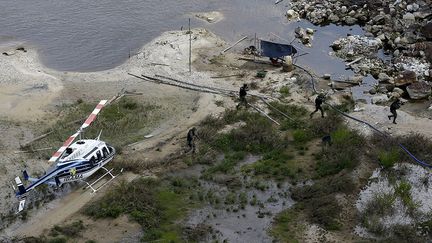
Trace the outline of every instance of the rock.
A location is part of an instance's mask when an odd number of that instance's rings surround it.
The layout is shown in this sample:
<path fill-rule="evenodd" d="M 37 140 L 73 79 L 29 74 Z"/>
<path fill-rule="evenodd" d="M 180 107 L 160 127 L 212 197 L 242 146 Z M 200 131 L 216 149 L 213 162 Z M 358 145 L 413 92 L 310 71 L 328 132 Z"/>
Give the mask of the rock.
<path fill-rule="evenodd" d="M 400 89 L 402 88 L 395 87 L 393 90 L 393 92 L 395 92 L 401 95 L 405 94 L 404 93 L 404 90 Z"/>
<path fill-rule="evenodd" d="M 345 18 L 344 16 L 344 20 L 346 24 L 350 25 L 354 25 L 357 21 L 357 19 L 349 16 L 346 16 Z"/>
<path fill-rule="evenodd" d="M 387 18 L 383 15 L 379 15 L 375 16 L 372 20 L 375 24 L 383 24 L 385 22 L 385 18 Z"/>
<path fill-rule="evenodd" d="M 348 10 L 346 6 L 342 6 L 340 10 L 342 14 L 343 13 L 344 14 L 348 12 Z"/>
<path fill-rule="evenodd" d="M 400 98 L 401 96 L 402 95 L 396 92 L 391 92 L 389 95 L 389 99 L 391 99 L 391 100 L 396 98 Z"/>
<path fill-rule="evenodd" d="M 331 46 L 334 51 L 336 51 L 341 50 L 343 46 L 340 40 L 337 40 L 333 42 Z"/>
<path fill-rule="evenodd" d="M 393 42 L 396 44 L 399 44 L 401 40 L 401 38 L 399 36 L 395 38 Z"/>
<path fill-rule="evenodd" d="M 390 99 L 386 96 L 388 95 L 381 94 L 383 95 L 373 96 L 371 99 L 371 103 L 374 104 L 378 104 L 387 102 Z"/>
<path fill-rule="evenodd" d="M 294 19 L 299 17 L 299 15 L 295 10 L 291 9 L 289 9 L 286 13 L 287 18 L 290 19 Z"/>
<path fill-rule="evenodd" d="M 345 82 L 332 81 L 331 84 L 332 89 L 339 90 L 341 90 L 352 87 L 353 86 L 357 84 L 353 84 Z"/>
<path fill-rule="evenodd" d="M 416 20 L 415 19 L 415 18 L 414 14 L 410 13 L 405 13 L 407 14 L 404 14 L 402 18 L 405 20 L 412 21 Z"/>
<path fill-rule="evenodd" d="M 430 85 L 425 82 L 417 82 L 407 86 L 407 92 L 411 99 L 420 99 L 427 98 L 430 94 L 431 96 L 431 85 Z"/>
<path fill-rule="evenodd" d="M 331 74 L 325 74 L 321 77 L 324 79 L 329 80 L 331 78 Z"/>
<path fill-rule="evenodd" d="M 423 36 L 429 39 L 432 39 L 432 22 L 430 22 L 428 23 L 422 27 L 421 32 Z"/>
<path fill-rule="evenodd" d="M 381 84 L 378 88 L 379 93 L 385 93 L 383 94 L 387 93 L 387 89 L 386 86 L 382 85 Z"/>
<path fill-rule="evenodd" d="M 395 79 L 395 85 L 398 86 L 402 86 L 413 83 L 417 81 L 416 72 L 407 70 L 403 72 L 399 77 Z"/>
<path fill-rule="evenodd" d="M 374 95 L 378 92 L 377 91 L 375 88 L 370 89 L 368 92 L 370 93 L 368 94 Z"/>
<path fill-rule="evenodd" d="M 379 82 L 386 82 L 390 80 L 390 77 L 385 73 L 379 73 L 378 78 Z"/>
<path fill-rule="evenodd" d="M 418 10 L 419 9 L 419 5 L 415 3 L 407 5 L 406 9 L 408 10 L 406 11 L 413 12 L 414 12 Z"/>
<path fill-rule="evenodd" d="M 314 30 L 311 28 L 306 28 L 306 33 L 310 35 L 313 35 L 314 34 Z"/>
<path fill-rule="evenodd" d="M 335 23 L 340 21 L 340 19 L 337 15 L 333 14 L 330 14 L 328 18 L 330 22 L 331 22 Z"/>
<path fill-rule="evenodd" d="M 388 92 L 393 92 L 395 88 L 395 85 L 391 84 L 388 84 L 385 86 Z"/>

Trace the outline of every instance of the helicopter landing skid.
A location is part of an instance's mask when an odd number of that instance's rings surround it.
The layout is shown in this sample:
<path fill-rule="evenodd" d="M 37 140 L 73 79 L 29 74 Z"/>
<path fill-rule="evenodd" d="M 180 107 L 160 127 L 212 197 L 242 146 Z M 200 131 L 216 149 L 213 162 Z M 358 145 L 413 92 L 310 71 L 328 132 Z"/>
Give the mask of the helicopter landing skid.
<path fill-rule="evenodd" d="M 102 166 L 101 168 L 105 170 L 106 172 L 100 177 L 94 181 L 95 182 L 90 183 L 84 180 L 82 180 L 83 182 L 87 184 L 87 186 L 82 189 L 84 190 L 89 188 L 93 191 L 90 193 L 94 193 L 96 192 L 109 183 L 119 175 L 123 172 L 123 167 L 118 174 L 115 175 L 111 172 L 115 169 L 114 168 L 109 170 Z M 111 178 L 98 187 L 95 188 L 94 185 L 98 182 L 103 178 L 108 175 L 112 177 Z"/>

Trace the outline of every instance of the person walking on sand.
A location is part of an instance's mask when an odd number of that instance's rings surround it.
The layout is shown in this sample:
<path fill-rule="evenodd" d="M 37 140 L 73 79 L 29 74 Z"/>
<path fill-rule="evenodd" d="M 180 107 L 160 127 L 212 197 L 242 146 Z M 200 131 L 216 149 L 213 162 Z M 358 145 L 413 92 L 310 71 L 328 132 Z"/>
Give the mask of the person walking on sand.
<path fill-rule="evenodd" d="M 315 102 L 315 109 L 316 107 L 315 111 L 314 111 L 310 114 L 310 118 L 312 118 L 315 112 L 318 112 L 316 111 L 320 110 L 322 118 L 323 116 L 324 118 L 324 112 L 322 107 L 321 106 L 322 104 L 325 100 L 325 95 L 321 93 L 316 97 Z"/>
<path fill-rule="evenodd" d="M 248 90 L 249 92 L 249 89 L 246 83 L 241 87 L 240 86 L 239 97 L 240 101 L 236 108 L 238 109 L 239 107 L 243 105 L 244 106 L 247 108 L 248 106 L 246 98 L 247 92 Z"/>
<path fill-rule="evenodd" d="M 187 138 L 187 144 L 189 148 L 189 150 L 185 152 L 188 152 L 192 150 L 192 153 L 195 153 L 196 148 L 195 143 L 195 139 L 199 138 L 198 137 L 196 132 L 196 128 L 194 127 L 188 131 Z"/>
<path fill-rule="evenodd" d="M 396 99 L 390 106 L 390 112 L 393 114 L 388 116 L 388 118 L 390 121 L 393 116 L 393 123 L 396 124 L 397 124 L 396 122 L 397 114 L 397 110 L 401 107 L 402 103 L 399 99 L 400 98 L 396 98 Z"/>

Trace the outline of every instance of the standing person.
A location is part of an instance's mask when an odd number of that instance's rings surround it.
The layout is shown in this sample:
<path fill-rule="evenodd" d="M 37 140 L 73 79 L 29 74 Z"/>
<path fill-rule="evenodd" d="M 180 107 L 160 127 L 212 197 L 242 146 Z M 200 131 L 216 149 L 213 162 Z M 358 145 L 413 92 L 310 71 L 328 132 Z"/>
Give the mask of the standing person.
<path fill-rule="evenodd" d="M 187 143 L 189 147 L 189 150 L 187 151 L 188 153 L 191 149 L 193 154 L 194 153 L 195 153 L 196 146 L 195 145 L 195 139 L 199 138 L 198 137 L 196 133 L 196 128 L 194 127 L 188 131 L 187 138 Z"/>
<path fill-rule="evenodd" d="M 240 101 L 236 108 L 238 109 L 241 105 L 245 105 L 243 106 L 247 107 L 247 101 L 246 99 L 247 91 L 249 91 L 249 89 L 247 85 L 248 84 L 244 84 L 242 85 L 244 86 L 240 87 L 239 96 Z"/>
<path fill-rule="evenodd" d="M 397 114 L 396 110 L 400 108 L 402 104 L 400 100 L 398 99 L 400 98 L 396 98 L 396 99 L 390 106 L 390 112 L 393 114 L 388 116 L 388 118 L 390 121 L 393 116 L 393 123 L 396 124 L 397 124 L 396 122 Z"/>
<path fill-rule="evenodd" d="M 310 115 L 311 119 L 315 112 L 317 112 L 319 109 L 323 118 L 324 116 L 324 112 L 322 107 L 321 106 L 322 104 L 325 100 L 325 95 L 321 93 L 316 97 L 315 102 L 315 109 L 316 107 L 315 111 L 313 111 Z"/>

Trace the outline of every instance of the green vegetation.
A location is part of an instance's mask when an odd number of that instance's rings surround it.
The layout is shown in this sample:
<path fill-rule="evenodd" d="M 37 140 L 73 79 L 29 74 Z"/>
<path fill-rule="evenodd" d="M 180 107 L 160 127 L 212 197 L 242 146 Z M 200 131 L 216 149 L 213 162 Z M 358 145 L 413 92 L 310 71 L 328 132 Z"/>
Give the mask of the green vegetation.
<path fill-rule="evenodd" d="M 414 212 L 418 207 L 418 203 L 414 202 L 411 196 L 411 192 L 410 194 L 411 189 L 411 185 L 409 182 L 405 181 L 400 181 L 398 185 L 395 188 L 395 195 L 399 197 L 407 208 L 409 213 L 413 214 Z"/>
<path fill-rule="evenodd" d="M 204 178 L 209 179 L 213 174 L 217 173 L 221 173 L 226 174 L 232 171 L 239 161 L 243 160 L 245 157 L 245 153 L 243 152 L 231 152 L 233 153 L 228 153 L 225 157 L 222 162 L 213 166 L 212 166 L 205 171 L 203 175 Z"/>
<path fill-rule="evenodd" d="M 321 177 L 336 174 L 345 169 L 351 170 L 356 167 L 359 162 L 363 159 L 362 155 L 364 155 L 367 148 L 365 145 L 365 139 L 355 131 L 348 130 L 347 128 L 340 128 L 331 134 L 333 144 L 331 146 L 323 147 L 322 151 L 316 155 L 317 163 L 317 175 Z"/>
<path fill-rule="evenodd" d="M 385 168 L 391 168 L 396 162 L 400 161 L 400 152 L 398 149 L 394 148 L 389 151 L 380 151 L 378 154 L 379 161 L 384 167 Z"/>
<path fill-rule="evenodd" d="M 122 182 L 113 188 L 101 198 L 84 209 L 84 213 L 95 218 L 115 218 L 123 214 L 127 214 L 142 226 L 145 232 L 144 241 L 156 240 L 169 241 L 180 241 L 182 229 L 175 221 L 183 217 L 189 209 L 198 205 L 196 201 L 192 200 L 192 194 L 198 187 L 197 181 L 192 179 L 178 178 L 168 178 L 164 180 L 148 179 L 141 178 L 128 183 Z"/>
<path fill-rule="evenodd" d="M 61 235 L 68 237 L 72 237 L 71 238 L 79 236 L 79 234 L 84 228 L 83 222 L 80 220 L 67 225 L 61 226 L 57 225 L 52 228 L 50 234 L 50 235 L 55 237 Z"/>
<path fill-rule="evenodd" d="M 101 130 L 103 139 L 114 145 L 117 149 L 125 145 L 135 142 L 142 139 L 143 135 L 149 132 L 149 124 L 154 123 L 161 118 L 160 112 L 158 111 L 160 107 L 146 103 L 140 103 L 131 98 L 122 98 L 117 102 L 105 107 L 98 116 L 93 125 L 85 130 L 85 137 L 90 138 L 97 137 Z M 72 105 L 65 105 L 62 109 L 59 119 L 52 127 L 53 132 L 45 138 L 39 141 L 34 142 L 33 147 L 46 147 L 55 144 L 61 145 L 65 140 L 77 130 L 97 104 L 80 101 Z M 48 159 L 52 155 L 50 151 L 39 152 Z"/>
<path fill-rule="evenodd" d="M 246 166 L 242 167 L 244 172 L 252 172 L 256 175 L 264 175 L 268 177 L 274 178 L 277 180 L 285 180 L 288 178 L 294 178 L 295 176 L 294 165 L 295 161 L 293 161 L 294 156 L 283 151 L 277 150 L 265 154 L 262 159 L 251 165 Z"/>
<path fill-rule="evenodd" d="M 290 243 L 298 243 L 302 241 L 298 240 L 299 236 L 301 236 L 304 230 L 304 226 L 297 223 L 299 216 L 299 212 L 292 208 L 293 209 L 288 209 L 278 214 L 274 219 L 274 224 L 275 226 L 271 228 L 271 235 L 280 241 Z"/>
<path fill-rule="evenodd" d="M 290 90 L 288 86 L 282 86 L 279 91 L 281 94 L 282 98 L 283 98 L 287 97 L 291 95 L 290 92 Z"/>
<path fill-rule="evenodd" d="M 339 218 L 340 208 L 334 196 L 337 193 L 352 193 L 355 186 L 348 174 L 336 177 L 329 177 L 318 180 L 313 185 L 294 188 L 292 191 L 292 198 L 298 202 L 293 208 L 304 213 L 310 222 L 322 225 L 325 229 L 332 230 L 336 230 L 341 227 L 338 218 Z"/>

